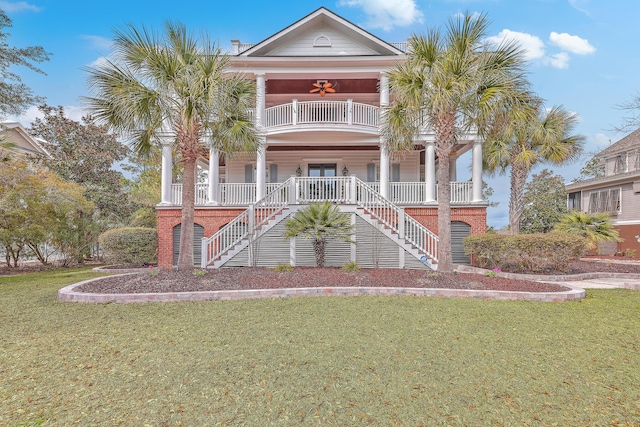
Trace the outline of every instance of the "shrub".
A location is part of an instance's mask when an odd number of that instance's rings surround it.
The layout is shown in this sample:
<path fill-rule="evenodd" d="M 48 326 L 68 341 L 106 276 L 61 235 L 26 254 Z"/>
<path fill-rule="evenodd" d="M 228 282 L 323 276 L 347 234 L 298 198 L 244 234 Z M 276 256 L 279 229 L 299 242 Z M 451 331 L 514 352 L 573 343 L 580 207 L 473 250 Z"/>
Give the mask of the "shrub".
<path fill-rule="evenodd" d="M 272 269 L 276 272 L 291 272 L 293 269 L 291 265 L 287 264 L 278 264 L 277 266 Z"/>
<path fill-rule="evenodd" d="M 138 266 L 154 264 L 156 262 L 157 250 L 157 234 L 156 229 L 144 228 L 135 228 L 121 228 L 109 230 L 99 236 L 99 241 L 106 262 L 119 265 L 134 265 Z"/>
<path fill-rule="evenodd" d="M 356 262 L 352 261 L 346 263 L 342 268 L 343 271 L 348 272 L 356 272 L 360 270 L 360 268 Z"/>
<path fill-rule="evenodd" d="M 587 249 L 587 241 L 582 237 L 558 232 L 523 235 L 487 235 L 466 237 L 463 241 L 466 253 L 472 256 L 474 263 L 480 267 L 490 269 L 500 268 L 507 271 L 530 271 L 534 272 L 549 271 L 566 271 L 569 261 L 577 259 L 585 254 Z"/>

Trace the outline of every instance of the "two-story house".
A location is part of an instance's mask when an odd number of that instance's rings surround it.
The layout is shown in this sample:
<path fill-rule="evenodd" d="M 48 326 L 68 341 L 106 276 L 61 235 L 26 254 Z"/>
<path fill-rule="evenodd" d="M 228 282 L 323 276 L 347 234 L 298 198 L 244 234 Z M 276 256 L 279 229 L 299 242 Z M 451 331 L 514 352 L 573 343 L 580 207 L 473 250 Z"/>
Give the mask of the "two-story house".
<path fill-rule="evenodd" d="M 569 208 L 593 213 L 600 212 L 606 212 L 611 214 L 614 226 L 619 232 L 624 241 L 620 243 L 604 243 L 599 245 L 598 252 L 607 255 L 631 249 L 640 254 L 640 128 L 610 146 L 596 155 L 604 172 L 603 176 L 583 181 L 572 183 L 566 186 Z"/>
<path fill-rule="evenodd" d="M 353 217 L 356 244 L 331 242 L 327 251 L 326 266 L 340 266 L 353 260 L 363 267 L 437 268 L 437 205 L 436 158 L 433 132 L 426 127 L 415 143 L 415 150 L 402 157 L 396 157 L 382 149 L 379 118 L 381 109 L 393 101 L 386 72 L 405 59 L 406 43 L 389 43 L 322 7 L 257 44 L 247 44 L 232 40 L 231 69 L 256 81 L 257 93 L 254 117 L 262 138 L 262 148 L 254 155 L 247 154 L 225 159 L 212 150 L 200 160 L 207 179 L 197 185 L 196 196 L 194 257 L 198 266 L 209 267 L 290 264 L 298 266 L 315 266 L 311 242 L 295 239 L 288 241 L 282 238 L 285 219 L 310 202 L 328 200 Z M 468 262 L 461 244 L 462 237 L 485 233 L 487 204 L 482 197 L 482 144 L 475 134 L 461 136 L 451 155 L 452 238 L 454 263 Z M 180 228 L 181 184 L 173 182 L 171 146 L 165 146 L 163 151 L 162 200 L 158 206 L 159 266 L 169 268 L 177 262 Z M 472 151 L 472 181 L 457 182 L 456 160 L 467 151 Z"/>

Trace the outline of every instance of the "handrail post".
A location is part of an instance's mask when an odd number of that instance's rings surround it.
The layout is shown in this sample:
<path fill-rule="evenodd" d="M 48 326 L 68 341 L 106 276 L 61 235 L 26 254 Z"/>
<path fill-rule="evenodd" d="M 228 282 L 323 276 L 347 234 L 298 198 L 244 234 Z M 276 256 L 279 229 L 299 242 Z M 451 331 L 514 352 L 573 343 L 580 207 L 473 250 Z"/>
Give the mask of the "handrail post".
<path fill-rule="evenodd" d="M 348 108 L 347 115 L 347 123 L 348 125 L 352 125 L 353 123 L 353 99 L 348 99 L 347 102 L 347 110 Z"/>
<path fill-rule="evenodd" d="M 350 192 L 349 203 L 353 204 L 357 204 L 357 191 L 356 176 L 352 175 L 350 178 Z"/>
<path fill-rule="evenodd" d="M 292 122 L 293 126 L 296 126 L 298 122 L 298 101 L 297 99 L 293 99 L 292 102 Z"/>
<path fill-rule="evenodd" d="M 209 260 L 207 248 L 207 240 L 209 240 L 205 237 L 203 237 L 201 241 L 201 268 L 206 268 Z"/>
<path fill-rule="evenodd" d="M 290 184 L 289 185 L 289 204 L 293 204 L 297 203 L 298 191 L 297 192 L 298 184 L 295 176 L 291 176 L 289 180 Z"/>
<path fill-rule="evenodd" d="M 398 209 L 398 213 L 397 220 L 398 222 L 397 227 L 399 238 L 404 239 L 405 231 L 405 215 L 404 208 L 400 207 Z"/>

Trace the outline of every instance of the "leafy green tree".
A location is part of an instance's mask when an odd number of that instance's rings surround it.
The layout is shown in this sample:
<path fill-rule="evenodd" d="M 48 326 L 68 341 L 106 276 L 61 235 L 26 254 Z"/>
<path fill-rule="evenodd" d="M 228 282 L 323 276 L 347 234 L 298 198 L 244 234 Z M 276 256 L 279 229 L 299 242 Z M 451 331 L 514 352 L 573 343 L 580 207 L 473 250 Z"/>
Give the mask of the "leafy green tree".
<path fill-rule="evenodd" d="M 44 117 L 35 119 L 28 130 L 30 134 L 42 138 L 41 144 L 51 154 L 51 158 L 39 157 L 38 161 L 66 180 L 75 182 L 85 188 L 85 197 L 96 204 L 95 218 L 86 218 L 95 220 L 101 231 L 125 224 L 135 209 L 125 190 L 123 173 L 113 169 L 115 164 L 124 160 L 129 152 L 128 148 L 118 141 L 115 136 L 108 132 L 107 126 L 100 126 L 89 116 L 83 117 L 81 123 L 66 117 L 62 106 L 54 107 L 44 105 L 38 108 Z"/>
<path fill-rule="evenodd" d="M 296 212 L 285 224 L 286 229 L 284 235 L 287 238 L 301 237 L 305 239 L 312 240 L 317 267 L 324 267 L 325 251 L 327 239 L 332 238 L 338 239 L 347 242 L 354 243 L 351 238 L 353 231 L 350 215 L 340 212 L 337 206 L 327 201 L 320 203 L 312 203 Z"/>
<path fill-rule="evenodd" d="M 0 243 L 5 249 L 6 262 L 9 266 L 13 260 L 13 266 L 17 266 L 18 260 L 22 252 L 29 249 L 43 264 L 47 264 L 47 254 L 43 249 L 45 244 L 56 248 L 69 259 L 76 260 L 95 237 L 91 234 L 93 230 L 90 224 L 83 223 L 83 218 L 90 217 L 94 205 L 83 197 L 84 189 L 77 184 L 65 181 L 47 168 L 39 168 L 31 166 L 23 159 L 10 159 L 0 163 Z"/>
<path fill-rule="evenodd" d="M 435 134 L 435 148 L 437 157 L 438 201 L 438 269 L 444 272 L 453 272 L 450 233 L 450 184 L 449 172 L 450 154 L 457 141 L 457 135 L 485 128 L 493 119 L 497 111 L 506 105 L 515 102 L 529 84 L 525 77 L 523 52 L 515 43 L 505 42 L 497 46 L 489 45 L 486 41 L 489 23 L 486 15 L 473 16 L 469 14 L 449 21 L 444 32 L 437 29 L 430 30 L 427 35 L 415 35 L 410 38 L 406 61 L 396 66 L 389 74 L 391 91 L 395 101 L 383 114 L 383 142 L 391 153 L 413 149 L 423 125 L 428 125 Z"/>
<path fill-rule="evenodd" d="M 587 239 L 589 249 L 593 249 L 597 247 L 598 243 L 605 242 L 620 242 L 624 240 L 619 237 L 618 231 L 613 228 L 611 219 L 608 213 L 589 213 L 574 210 L 565 215 L 556 226 L 554 230 L 558 231 L 581 236 Z"/>
<path fill-rule="evenodd" d="M 125 187 L 130 199 L 138 207 L 133 213 L 129 220 L 129 226 L 136 227 L 157 228 L 157 217 L 155 207 L 159 203 L 161 196 L 161 159 L 160 150 L 153 146 L 152 149 L 147 155 L 143 155 L 136 153 L 132 153 L 128 158 L 128 162 L 122 165 L 123 169 L 131 175 L 131 179 L 125 179 Z"/>
<path fill-rule="evenodd" d="M 485 169 L 490 172 L 504 174 L 510 169 L 511 189 L 509 208 L 509 223 L 511 233 L 518 234 L 523 207 L 524 190 L 528 174 L 534 166 L 543 163 L 558 165 L 575 160 L 581 153 L 584 142 L 584 136 L 573 134 L 574 129 L 578 122 L 578 116 L 560 107 L 554 107 L 548 110 L 544 109 L 540 100 L 534 100 L 506 110 L 501 120 L 497 120 L 488 135 L 483 153 Z"/>
<path fill-rule="evenodd" d="M 7 44 L 7 40 L 10 34 L 6 30 L 12 26 L 12 21 L 1 8 L 0 10 L 0 118 L 3 118 L 10 114 L 19 115 L 30 106 L 42 102 L 42 98 L 35 95 L 29 87 L 22 83 L 20 76 L 11 70 L 13 66 L 21 66 L 26 67 L 38 73 L 45 74 L 42 70 L 35 65 L 49 60 L 49 53 L 45 51 L 43 47 L 39 46 L 33 46 L 22 48 L 12 47 Z"/>
<path fill-rule="evenodd" d="M 552 171 L 545 169 L 538 174 L 533 174 L 531 181 L 525 185 L 523 203 L 523 211 L 520 220 L 520 232 L 525 234 L 540 233 L 546 233 L 552 231 L 554 227 L 568 211 L 566 205 L 566 195 L 564 181 L 563 177 L 559 175 L 554 175 Z"/>
<path fill-rule="evenodd" d="M 228 157 L 240 151 L 255 151 L 260 145 L 259 137 L 250 116 L 250 108 L 255 105 L 255 83 L 237 74 L 228 74 L 228 57 L 205 35 L 198 38 L 191 35 L 181 23 L 166 22 L 162 34 L 129 25 L 121 30 L 116 30 L 112 57 L 96 67 L 88 68 L 90 88 L 93 96 L 86 100 L 96 119 L 109 125 L 128 140 L 137 153 L 148 153 L 153 145 L 159 145 L 164 141 L 173 143 L 180 155 L 183 168 L 182 219 L 178 268 L 193 268 L 193 239 L 196 161 L 210 145 Z"/>
<path fill-rule="evenodd" d="M 604 166 L 599 159 L 595 155 L 589 159 L 580 170 L 580 176 L 573 181 L 577 182 L 604 176 L 605 171 Z"/>

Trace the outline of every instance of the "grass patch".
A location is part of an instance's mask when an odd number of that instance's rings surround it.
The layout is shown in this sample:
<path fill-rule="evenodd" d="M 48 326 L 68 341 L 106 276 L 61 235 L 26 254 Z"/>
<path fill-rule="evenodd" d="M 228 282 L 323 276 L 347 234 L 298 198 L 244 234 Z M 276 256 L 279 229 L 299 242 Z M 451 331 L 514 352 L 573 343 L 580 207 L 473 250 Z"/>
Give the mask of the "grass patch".
<path fill-rule="evenodd" d="M 0 278 L 0 425 L 230 425 L 361 426 L 424 425 L 636 425 L 640 416 L 640 354 L 640 292 L 625 290 L 589 290 L 586 300 L 561 304 L 405 297 L 338 297 L 126 305 L 57 303 L 57 289 L 99 274 L 71 269 Z"/>

